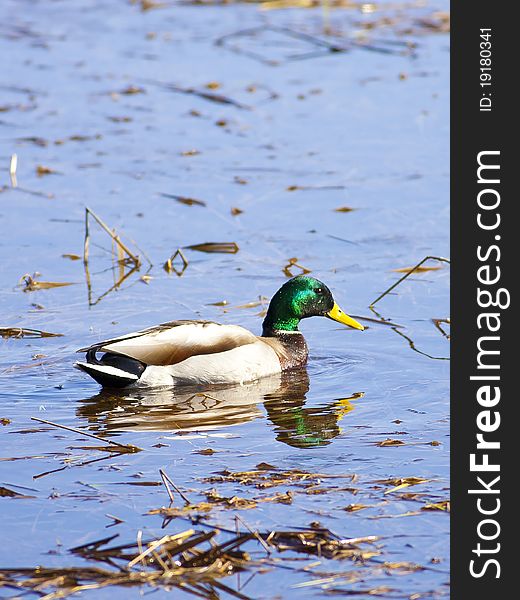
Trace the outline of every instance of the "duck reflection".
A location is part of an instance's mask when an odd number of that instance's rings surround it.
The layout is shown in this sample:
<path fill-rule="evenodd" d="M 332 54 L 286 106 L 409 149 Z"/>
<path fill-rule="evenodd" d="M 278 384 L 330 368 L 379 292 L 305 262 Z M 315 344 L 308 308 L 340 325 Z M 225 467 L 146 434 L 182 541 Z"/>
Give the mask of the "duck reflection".
<path fill-rule="evenodd" d="M 361 397 L 364 393 L 355 393 L 348 397 L 336 399 L 326 403 L 310 407 L 306 406 L 306 396 L 309 390 L 309 378 L 306 371 L 296 372 L 286 373 L 278 389 L 264 395 L 263 403 L 268 417 L 274 426 L 277 440 L 294 447 L 301 448 L 308 448 L 327 445 L 342 432 L 339 423 L 354 407 L 351 401 Z"/>
<path fill-rule="evenodd" d="M 306 370 L 302 369 L 271 376 L 248 384 L 225 387 L 220 386 L 184 387 L 117 392 L 104 390 L 92 397 L 83 400 L 77 411 L 78 416 L 88 421 L 91 429 L 99 433 L 125 430 L 140 431 L 182 432 L 211 430 L 245 423 L 265 416 L 261 408 L 262 402 L 276 436 L 276 440 L 297 448 L 309 448 L 327 445 L 342 432 L 338 422 L 354 408 L 351 402 L 363 394 L 357 393 L 345 398 L 336 399 L 318 406 L 306 407 L 306 397 L 309 390 L 309 378 Z"/>

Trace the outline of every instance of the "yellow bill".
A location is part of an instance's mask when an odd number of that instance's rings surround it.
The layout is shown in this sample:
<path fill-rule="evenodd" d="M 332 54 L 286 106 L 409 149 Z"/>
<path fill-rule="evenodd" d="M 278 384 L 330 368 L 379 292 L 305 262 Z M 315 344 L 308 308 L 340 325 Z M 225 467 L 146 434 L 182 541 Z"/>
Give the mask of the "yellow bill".
<path fill-rule="evenodd" d="M 326 316 L 331 319 L 355 329 L 363 331 L 365 329 L 364 326 L 348 315 L 339 307 L 335 302 L 333 308 L 328 312 Z"/>

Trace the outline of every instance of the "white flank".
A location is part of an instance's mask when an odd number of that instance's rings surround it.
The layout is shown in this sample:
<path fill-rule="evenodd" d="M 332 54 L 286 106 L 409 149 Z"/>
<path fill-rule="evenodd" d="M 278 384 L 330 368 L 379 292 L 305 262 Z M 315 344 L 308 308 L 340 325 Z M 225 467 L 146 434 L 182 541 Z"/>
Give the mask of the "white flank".
<path fill-rule="evenodd" d="M 221 384 L 229 384 L 233 383 L 242 384 L 281 372 L 281 367 L 278 357 L 273 349 L 262 341 L 238 347 L 221 353 L 193 356 L 177 364 L 169 366 L 148 366 L 140 378 L 138 383 L 143 386 L 170 385 L 177 383 Z"/>

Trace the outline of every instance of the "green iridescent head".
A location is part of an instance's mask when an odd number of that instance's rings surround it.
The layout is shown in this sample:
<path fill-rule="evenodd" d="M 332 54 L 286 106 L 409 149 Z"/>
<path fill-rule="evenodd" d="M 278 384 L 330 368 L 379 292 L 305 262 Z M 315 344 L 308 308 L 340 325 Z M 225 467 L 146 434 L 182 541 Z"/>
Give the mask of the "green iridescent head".
<path fill-rule="evenodd" d="M 312 277 L 301 275 L 289 280 L 278 290 L 271 300 L 263 325 L 263 336 L 269 336 L 278 331 L 297 331 L 301 319 L 314 316 L 324 316 L 359 330 L 364 330 L 363 326 L 343 312 L 335 302 L 331 292 L 325 284 Z"/>

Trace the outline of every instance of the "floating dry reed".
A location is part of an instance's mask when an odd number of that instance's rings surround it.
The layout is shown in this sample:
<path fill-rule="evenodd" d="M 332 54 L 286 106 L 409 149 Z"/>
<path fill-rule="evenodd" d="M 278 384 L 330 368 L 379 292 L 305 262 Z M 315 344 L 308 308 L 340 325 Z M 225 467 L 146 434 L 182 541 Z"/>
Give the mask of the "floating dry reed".
<path fill-rule="evenodd" d="M 130 250 L 117 233 L 115 229 L 110 229 L 103 220 L 90 209 L 86 206 L 85 211 L 85 233 L 83 259 L 88 293 L 88 297 L 89 305 L 92 306 L 98 303 L 111 292 L 119 288 L 135 271 L 139 270 L 142 264 L 140 256 Z M 90 232 L 90 216 L 108 235 L 112 243 L 112 255 L 116 257 L 116 261 L 118 268 L 117 277 L 111 287 L 102 294 L 94 301 L 92 294 L 92 285 L 89 266 Z M 150 265 L 147 272 L 143 277 L 146 282 L 146 276 L 152 267 L 152 263 L 141 249 L 138 249 Z M 129 266 L 129 270 L 125 269 Z"/>
<path fill-rule="evenodd" d="M 31 328 L 20 327 L 16 327 L 0 327 L 0 337 L 9 338 L 20 338 L 25 337 L 32 338 L 55 337 L 60 337 L 64 334 L 57 333 L 53 333 Z"/>
<path fill-rule="evenodd" d="M 218 483 L 229 482 L 238 483 L 244 485 L 251 485 L 259 489 L 265 489 L 281 485 L 297 485 L 306 487 L 311 484 L 318 483 L 325 479 L 347 479 L 352 480 L 353 474 L 337 474 L 313 473 L 297 469 L 287 470 L 280 470 L 273 466 L 266 463 L 260 463 L 255 470 L 238 472 L 234 472 L 227 470 L 221 471 L 210 477 L 203 478 L 202 481 L 208 483 Z"/>
<path fill-rule="evenodd" d="M 44 281 L 38 280 L 39 274 L 36 273 L 32 275 L 26 274 L 20 278 L 19 284 L 24 292 L 29 292 L 68 286 L 73 284 L 70 282 L 64 282 Z"/>
<path fill-rule="evenodd" d="M 303 266 L 298 262 L 298 258 L 294 257 L 289 258 L 287 263 L 282 269 L 285 275 L 290 278 L 294 277 L 294 274 L 291 269 L 296 268 L 300 270 L 300 274 L 306 274 L 311 272 L 311 270 Z"/>
<path fill-rule="evenodd" d="M 250 110 L 252 108 L 227 96 L 207 90 L 202 90 L 190 87 L 186 87 L 166 82 L 162 82 L 157 80 L 143 79 L 143 83 L 155 86 L 177 93 L 195 96 L 205 100 L 219 104 L 230 105 L 243 110 Z"/>
<path fill-rule="evenodd" d="M 35 417 L 31 417 L 31 420 L 69 431 L 95 439 L 102 442 L 107 445 L 107 450 L 123 453 L 133 453 L 141 451 L 142 449 L 136 446 L 128 444 L 122 444 L 112 440 L 108 440 L 94 434 L 72 427 L 59 424 L 46 420 Z"/>
<path fill-rule="evenodd" d="M 344 539 L 322 527 L 262 532 L 256 531 L 247 526 L 248 531 L 222 532 L 216 527 L 207 533 L 191 529 L 145 541 L 141 540 L 142 535 L 139 531 L 136 541 L 126 544 L 110 545 L 119 535 L 110 536 L 70 549 L 71 553 L 85 560 L 105 563 L 106 567 L 85 566 L 56 568 L 36 567 L 0 568 L 0 587 L 46 594 L 46 600 L 62 598 L 78 592 L 114 586 L 147 586 L 169 590 L 176 588 L 210 600 L 219 597 L 216 590 L 221 590 L 237 598 L 249 600 L 243 593 L 224 584 L 220 580 L 225 577 L 246 570 L 257 572 L 273 566 L 271 555 L 275 552 L 289 552 L 327 558 L 367 561 L 381 553 L 371 545 L 379 538 L 371 536 Z M 260 543 L 269 555 L 265 558 L 255 559 L 241 547 L 254 542 Z M 225 535 L 226 539 L 220 543 L 215 542 L 220 535 Z"/>
<path fill-rule="evenodd" d="M 88 263 L 90 239 L 90 233 L 89 220 L 91 216 L 98 224 L 109 236 L 121 252 L 126 255 L 125 262 L 130 261 L 137 269 L 141 264 L 139 256 L 135 255 L 122 241 L 119 235 L 115 231 L 110 229 L 101 219 L 101 218 L 86 206 L 85 211 L 85 230 L 84 253 L 84 262 Z"/>
<path fill-rule="evenodd" d="M 406 273 L 376 298 L 369 306 L 371 308 L 394 289 L 407 278 L 413 273 L 421 270 L 422 265 L 427 261 L 432 260 L 443 262 L 450 264 L 450 259 L 442 257 L 430 256 L 426 256 L 413 267 L 409 267 L 403 270 Z M 424 268 L 423 266 L 422 271 L 433 269 Z M 400 272 L 402 270 L 397 270 Z"/>
<path fill-rule="evenodd" d="M 175 272 L 179 277 L 183 274 L 187 267 L 188 267 L 189 263 L 184 254 L 179 247 L 167 260 L 164 264 L 163 267 L 166 272 L 169 273 Z M 177 269 L 175 262 L 178 259 L 180 259 L 182 266 L 180 269 Z"/>
<path fill-rule="evenodd" d="M 407 341 L 410 348 L 414 351 L 433 360 L 450 360 L 450 357 L 440 357 L 434 356 L 421 350 L 417 348 L 414 341 L 410 337 L 405 335 L 405 334 L 394 327 L 392 327 L 392 331 L 393 330 Z"/>
<path fill-rule="evenodd" d="M 198 206 L 205 207 L 207 202 L 193 198 L 167 193 L 160 193 L 161 196 L 167 198 L 172 199 L 182 204 L 189 206 Z M 194 151 L 191 151 L 192 155 Z M 184 152 L 183 155 L 187 155 Z"/>
<path fill-rule="evenodd" d="M 196 244 L 188 246 L 184 248 L 196 251 L 210 253 L 225 253 L 234 254 L 239 251 L 239 245 L 235 242 L 208 242 L 204 243 Z"/>

